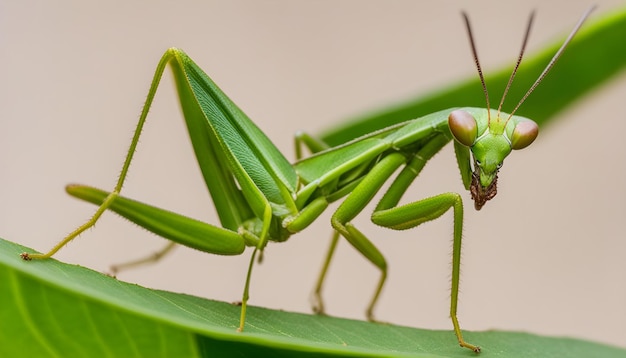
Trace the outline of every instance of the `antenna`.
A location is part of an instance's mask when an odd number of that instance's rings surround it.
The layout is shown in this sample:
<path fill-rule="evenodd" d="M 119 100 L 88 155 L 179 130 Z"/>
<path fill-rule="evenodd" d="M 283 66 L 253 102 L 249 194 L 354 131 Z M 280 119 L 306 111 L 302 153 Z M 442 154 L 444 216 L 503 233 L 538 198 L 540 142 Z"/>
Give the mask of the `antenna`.
<path fill-rule="evenodd" d="M 524 36 L 521 50 L 518 59 L 503 93 L 497 112 L 497 116 L 499 119 L 502 106 L 509 90 L 511 86 L 517 71 L 522 60 L 523 56 L 527 43 L 531 29 L 535 14 L 535 11 L 532 11 L 529 18 L 527 27 L 526 32 Z M 506 122 L 505 125 L 506 128 Z"/>
<path fill-rule="evenodd" d="M 476 66 L 482 85 L 485 96 L 488 116 L 488 123 L 490 123 L 490 107 L 488 91 L 485 82 L 484 78 L 478 57 L 473 37 L 469 19 L 467 13 L 464 11 L 462 11 L 462 15 L 464 19 L 466 26 L 469 39 L 473 56 Z"/>
<path fill-rule="evenodd" d="M 591 12 L 595 9 L 595 5 L 589 8 L 581 17 L 565 41 L 556 53 L 543 71 L 534 83 L 522 98 L 517 105 L 510 114 L 507 120 L 508 121 L 518 109 L 521 105 L 534 90 L 545 77 L 550 70 L 554 65 L 559 58 L 566 47 L 570 42 L 574 36 L 578 31 Z"/>

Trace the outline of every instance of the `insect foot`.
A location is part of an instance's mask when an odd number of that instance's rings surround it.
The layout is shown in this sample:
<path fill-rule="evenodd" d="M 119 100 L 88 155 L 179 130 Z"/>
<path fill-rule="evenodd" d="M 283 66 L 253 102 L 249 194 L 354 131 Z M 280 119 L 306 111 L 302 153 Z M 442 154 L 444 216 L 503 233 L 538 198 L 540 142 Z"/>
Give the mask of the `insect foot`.
<path fill-rule="evenodd" d="M 29 254 L 25 252 L 23 253 L 21 253 L 20 256 L 23 260 L 27 261 L 31 261 L 32 260 Z"/>

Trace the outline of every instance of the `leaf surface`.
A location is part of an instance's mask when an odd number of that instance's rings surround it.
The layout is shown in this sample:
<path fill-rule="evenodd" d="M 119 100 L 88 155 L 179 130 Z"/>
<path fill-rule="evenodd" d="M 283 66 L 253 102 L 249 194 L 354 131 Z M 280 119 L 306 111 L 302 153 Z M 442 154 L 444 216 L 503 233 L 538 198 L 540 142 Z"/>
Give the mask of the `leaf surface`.
<path fill-rule="evenodd" d="M 177 356 L 192 357 L 216 356 L 233 357 L 451 357 L 476 357 L 474 353 L 457 347 L 453 331 L 436 331 L 328 317 L 249 307 L 245 332 L 237 333 L 239 306 L 182 294 L 150 289 L 118 280 L 83 267 L 62 263 L 53 259 L 27 262 L 21 260 L 18 254 L 31 249 L 0 239 L 0 357 L 28 356 L 63 357 L 173 357 Z M 626 357 L 626 350 L 590 342 L 566 338 L 552 338 L 517 332 L 488 331 L 484 332 L 464 332 L 467 339 L 484 347 L 480 357 Z"/>

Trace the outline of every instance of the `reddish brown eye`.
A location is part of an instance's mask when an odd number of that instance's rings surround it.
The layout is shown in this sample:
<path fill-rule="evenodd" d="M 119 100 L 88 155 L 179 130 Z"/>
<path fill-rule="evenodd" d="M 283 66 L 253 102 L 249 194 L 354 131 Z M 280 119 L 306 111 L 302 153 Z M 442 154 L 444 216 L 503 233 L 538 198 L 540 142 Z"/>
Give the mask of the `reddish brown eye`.
<path fill-rule="evenodd" d="M 450 130 L 457 141 L 462 144 L 469 147 L 473 145 L 477 136 L 477 124 L 475 118 L 468 112 L 461 110 L 455 110 L 450 113 L 448 120 Z"/>
<path fill-rule="evenodd" d="M 526 147 L 532 143 L 536 138 L 538 134 L 538 125 L 534 121 L 528 120 L 518 122 L 515 128 L 511 137 L 511 145 L 512 149 L 521 149 Z"/>

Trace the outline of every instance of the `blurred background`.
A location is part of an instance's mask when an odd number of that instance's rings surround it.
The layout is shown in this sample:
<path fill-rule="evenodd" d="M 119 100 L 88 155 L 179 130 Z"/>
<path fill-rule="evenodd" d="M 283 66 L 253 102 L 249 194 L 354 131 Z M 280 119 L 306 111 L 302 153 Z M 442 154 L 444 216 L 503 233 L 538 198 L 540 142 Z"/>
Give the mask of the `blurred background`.
<path fill-rule="evenodd" d="M 587 1 L 341 1 L 296 2 L 282 1 L 127 2 L 111 1 L 96 5 L 75 1 L 2 1 L 0 9 L 0 237 L 45 251 L 93 214 L 95 207 L 66 196 L 64 185 L 75 182 L 113 189 L 156 65 L 164 50 L 174 45 L 185 50 L 259 126 L 292 161 L 293 135 L 298 129 L 317 134 L 348 118 L 421 94 L 476 73 L 459 10 L 468 11 L 485 73 L 515 62 L 530 10 L 538 10 L 528 53 L 566 35 L 591 2 Z M 625 73 L 573 106 L 542 130 L 534 145 L 509 157 L 500 176 L 499 196 L 478 213 L 472 209 L 468 192 L 464 193 L 451 145 L 433 159 L 405 197 L 405 202 L 447 191 L 462 192 L 466 205 L 459 319 L 465 330 L 503 329 L 584 338 L 626 347 L 626 236 L 621 225 L 626 215 L 626 164 L 624 100 L 626 96 Z M 389 278 L 375 313 L 379 320 L 423 328 L 452 329 L 448 318 L 452 230 L 452 214 L 404 233 L 383 230 L 368 222 L 372 206 L 355 222 L 383 252 L 389 262 Z M 212 223 L 218 222 L 191 148 L 170 77 L 167 73 L 154 103 L 123 193 L 128 196 Z M 270 244 L 253 274 L 250 304 L 309 313 L 309 296 L 330 240 L 330 215 L 335 204 L 318 222 L 283 244 Z M 119 279 L 147 286 L 227 301 L 240 301 L 250 251 L 239 257 L 219 257 L 180 247 L 158 264 L 120 273 Z M 149 254 L 167 242 L 111 214 L 105 214 L 96 226 L 55 255 L 60 260 L 104 271 L 111 265 Z M 325 292 L 327 310 L 330 315 L 362 319 L 380 273 L 343 240 L 330 270 Z M 595 17 L 615 10 L 624 1 L 598 0 Z M 524 63 L 517 76 L 524 76 Z"/>

